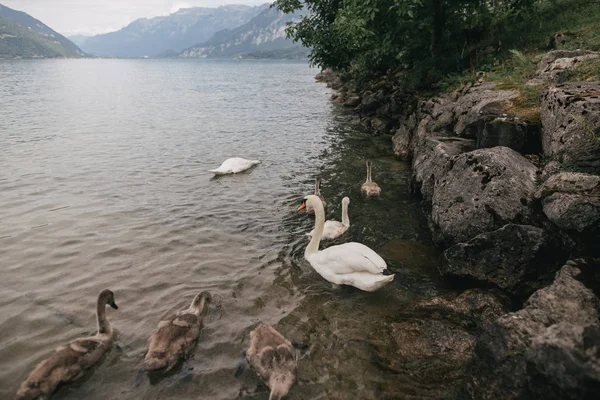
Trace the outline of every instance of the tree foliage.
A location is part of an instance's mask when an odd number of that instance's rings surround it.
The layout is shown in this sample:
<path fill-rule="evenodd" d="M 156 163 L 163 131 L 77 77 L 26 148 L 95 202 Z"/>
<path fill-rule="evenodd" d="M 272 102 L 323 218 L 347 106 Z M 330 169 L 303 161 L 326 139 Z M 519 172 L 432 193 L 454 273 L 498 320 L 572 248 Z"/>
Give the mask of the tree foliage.
<path fill-rule="evenodd" d="M 349 72 L 355 77 L 377 76 L 390 70 L 402 70 L 412 82 L 429 83 L 438 79 L 441 75 L 468 67 L 474 63 L 482 49 L 492 44 L 494 51 L 502 46 L 500 36 L 506 29 L 531 17 L 539 3 L 555 2 L 559 0 L 302 0 L 275 0 L 275 6 L 286 13 L 303 9 L 303 18 L 288 27 L 288 34 L 312 49 L 310 60 L 312 64 L 325 68 L 329 67 L 339 71 Z"/>

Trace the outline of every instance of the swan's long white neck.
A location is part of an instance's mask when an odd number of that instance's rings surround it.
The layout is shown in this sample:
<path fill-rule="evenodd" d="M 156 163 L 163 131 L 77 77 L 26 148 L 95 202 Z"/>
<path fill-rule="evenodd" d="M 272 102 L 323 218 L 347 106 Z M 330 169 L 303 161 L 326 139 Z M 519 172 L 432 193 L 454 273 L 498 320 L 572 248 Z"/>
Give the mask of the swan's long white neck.
<path fill-rule="evenodd" d="M 100 296 L 97 303 L 97 316 L 98 334 L 105 334 L 112 335 L 112 328 L 106 317 L 106 300 Z"/>
<path fill-rule="evenodd" d="M 366 182 L 372 182 L 372 177 L 371 173 L 372 165 L 368 164 L 367 165 L 367 175 Z"/>
<path fill-rule="evenodd" d="M 347 202 L 343 202 L 342 205 L 342 224 L 348 227 L 350 226 L 350 223 L 348 213 L 348 204 Z"/>
<path fill-rule="evenodd" d="M 319 250 L 319 246 L 322 236 L 324 228 L 325 218 L 324 208 L 322 202 L 318 197 L 314 196 L 311 200 L 313 207 L 315 215 L 315 222 L 314 233 L 310 242 L 307 247 L 305 251 L 305 257 L 311 254 L 317 253 Z"/>

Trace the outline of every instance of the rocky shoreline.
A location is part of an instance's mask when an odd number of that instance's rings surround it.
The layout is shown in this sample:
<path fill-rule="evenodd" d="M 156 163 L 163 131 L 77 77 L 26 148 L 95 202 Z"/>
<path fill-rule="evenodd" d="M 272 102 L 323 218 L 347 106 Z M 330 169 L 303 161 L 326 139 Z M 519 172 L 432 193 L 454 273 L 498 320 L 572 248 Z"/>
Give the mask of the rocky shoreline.
<path fill-rule="evenodd" d="M 455 314 L 457 301 L 478 327 L 465 336 L 451 330 L 434 335 L 427 345 L 444 353 L 430 341 L 446 343 L 445 349 L 469 368 L 460 385 L 460 398 L 487 399 L 547 398 L 566 399 L 592 398 L 600 389 L 600 138 L 600 82 L 580 82 L 560 84 L 561 78 L 580 61 L 600 58 L 600 53 L 556 50 L 548 53 L 539 62 L 536 76 L 526 84 L 541 88 L 540 106 L 526 112 L 515 111 L 520 91 L 486 81 L 484 76 L 456 91 L 422 99 L 402 92 L 391 83 L 395 79 L 384 79 L 369 90 L 359 91 L 335 72 L 323 71 L 316 78 L 336 90 L 331 100 L 353 111 L 355 122 L 377 134 L 390 134 L 395 156 L 410 161 L 412 167 L 411 192 L 420 196 L 433 239 L 442 251 L 439 273 L 472 288 L 488 288 L 476 296 L 478 301 L 461 302 L 461 296 L 470 297 L 469 290 L 452 302 L 438 305 L 442 313 Z M 511 307 L 498 306 L 496 292 L 510 298 Z M 401 347 L 402 336 L 412 329 L 392 329 Z"/>

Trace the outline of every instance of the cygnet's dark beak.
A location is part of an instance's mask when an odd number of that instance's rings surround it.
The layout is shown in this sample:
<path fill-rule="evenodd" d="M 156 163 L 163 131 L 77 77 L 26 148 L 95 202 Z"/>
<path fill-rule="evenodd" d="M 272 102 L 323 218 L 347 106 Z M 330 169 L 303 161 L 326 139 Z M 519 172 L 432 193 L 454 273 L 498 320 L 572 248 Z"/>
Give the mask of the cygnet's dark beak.
<path fill-rule="evenodd" d="M 110 302 L 109 304 L 112 308 L 116 310 L 117 308 L 118 310 L 118 307 L 114 301 Z"/>

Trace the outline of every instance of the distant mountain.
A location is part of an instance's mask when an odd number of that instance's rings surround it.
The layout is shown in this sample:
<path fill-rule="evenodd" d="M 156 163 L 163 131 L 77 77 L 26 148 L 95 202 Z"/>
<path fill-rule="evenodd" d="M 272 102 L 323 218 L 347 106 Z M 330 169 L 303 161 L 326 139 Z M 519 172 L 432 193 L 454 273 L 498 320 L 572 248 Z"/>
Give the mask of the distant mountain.
<path fill-rule="evenodd" d="M 239 26 L 247 22 L 267 8 L 269 4 L 264 4 L 260 6 L 229 5 L 216 8 L 205 8 L 201 7 L 182 9 L 168 16 L 157 17 L 149 19 L 139 19 L 118 31 L 90 37 L 81 45 L 84 51 L 97 56 L 116 57 L 129 57 L 152 56 L 174 52 L 178 52 L 194 44 L 205 41 L 218 31 Z"/>
<path fill-rule="evenodd" d="M 85 56 L 84 52 L 79 49 L 76 45 L 38 20 L 23 12 L 14 10 L 0 4 L 0 58 L 13 58 L 17 57 L 26 58 L 80 57 Z"/>
<path fill-rule="evenodd" d="M 209 40 L 186 49 L 179 56 L 183 58 L 247 58 L 258 58 L 262 54 L 268 56 L 265 58 L 271 58 L 278 54 L 301 54 L 300 44 L 294 44 L 292 40 L 286 38 L 286 24 L 299 18 L 299 14 L 285 14 L 274 8 L 267 8 L 247 23 L 234 29 L 221 31 L 214 34 Z"/>
<path fill-rule="evenodd" d="M 77 45 L 77 46 L 82 47 L 85 43 L 91 36 L 83 35 L 74 35 L 70 36 L 67 36 L 67 40 L 68 39 Z"/>

